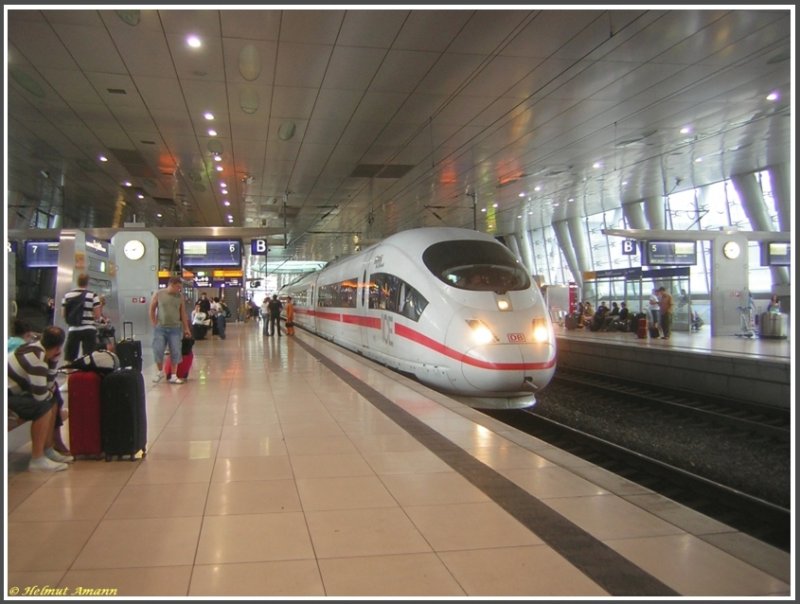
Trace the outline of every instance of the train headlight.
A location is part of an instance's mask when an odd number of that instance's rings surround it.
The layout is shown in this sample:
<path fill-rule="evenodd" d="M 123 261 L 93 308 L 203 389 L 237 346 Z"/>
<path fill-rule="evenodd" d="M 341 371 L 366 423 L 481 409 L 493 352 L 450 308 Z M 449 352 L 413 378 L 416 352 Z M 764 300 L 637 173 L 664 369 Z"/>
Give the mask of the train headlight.
<path fill-rule="evenodd" d="M 547 325 L 546 319 L 542 318 L 533 319 L 533 329 L 532 333 L 534 341 L 538 343 L 543 343 L 549 341 L 550 337 L 550 331 Z"/>
<path fill-rule="evenodd" d="M 497 306 L 500 311 L 507 311 L 511 309 L 511 305 L 508 299 L 498 299 L 497 302 Z"/>
<path fill-rule="evenodd" d="M 479 320 L 466 320 L 471 329 L 472 340 L 479 345 L 485 345 L 497 341 L 497 339 L 491 330 L 486 324 Z"/>

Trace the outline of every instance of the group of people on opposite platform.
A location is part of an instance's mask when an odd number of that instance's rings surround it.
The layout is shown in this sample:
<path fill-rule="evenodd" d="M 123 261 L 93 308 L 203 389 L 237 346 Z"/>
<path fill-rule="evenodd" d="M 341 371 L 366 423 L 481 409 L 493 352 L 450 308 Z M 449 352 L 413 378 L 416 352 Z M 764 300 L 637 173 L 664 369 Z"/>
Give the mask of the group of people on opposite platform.
<path fill-rule="evenodd" d="M 593 331 L 635 331 L 634 318 L 627 306 L 626 302 L 612 302 L 610 308 L 602 300 L 595 310 L 590 301 L 578 302 L 576 311 L 567 318 L 570 328 L 583 328 Z M 653 288 L 649 301 L 651 324 L 658 327 L 660 339 L 670 339 L 674 309 L 674 301 L 672 295 L 663 287 Z"/>
<path fill-rule="evenodd" d="M 582 303 L 579 303 L 577 312 L 579 316 L 577 326 L 586 328 L 592 331 L 629 331 L 631 318 L 626 302 L 612 302 L 610 309 L 602 300 L 596 309 L 593 308 L 590 302 L 586 301 Z"/>
<path fill-rule="evenodd" d="M 272 297 L 267 296 L 262 300 L 261 310 L 263 325 L 263 336 L 270 336 L 277 335 L 278 337 L 282 336 L 280 322 L 281 314 L 285 309 L 286 319 L 286 331 L 287 335 L 294 335 L 294 306 L 291 296 L 286 298 L 286 306 L 282 303 L 277 294 L 273 294 Z"/>

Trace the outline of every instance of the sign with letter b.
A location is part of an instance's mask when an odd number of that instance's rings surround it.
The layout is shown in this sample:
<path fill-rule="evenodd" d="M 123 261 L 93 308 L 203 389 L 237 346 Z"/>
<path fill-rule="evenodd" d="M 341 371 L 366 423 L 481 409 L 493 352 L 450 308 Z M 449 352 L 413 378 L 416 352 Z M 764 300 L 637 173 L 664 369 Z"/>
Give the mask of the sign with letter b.
<path fill-rule="evenodd" d="M 622 241 L 622 254 L 627 255 L 634 255 L 637 253 L 636 246 L 636 240 L 626 239 Z"/>
<path fill-rule="evenodd" d="M 267 243 L 265 239 L 252 239 L 251 242 L 251 255 L 267 255 L 268 248 Z"/>

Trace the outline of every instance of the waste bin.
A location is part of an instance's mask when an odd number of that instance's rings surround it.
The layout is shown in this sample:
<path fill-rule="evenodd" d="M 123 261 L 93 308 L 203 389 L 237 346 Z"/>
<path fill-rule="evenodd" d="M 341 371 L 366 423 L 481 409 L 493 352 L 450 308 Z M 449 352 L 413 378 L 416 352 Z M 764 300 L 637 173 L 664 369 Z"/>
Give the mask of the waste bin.
<path fill-rule="evenodd" d="M 765 312 L 760 317 L 759 325 L 761 338 L 787 338 L 788 334 L 788 315 L 784 313 Z"/>

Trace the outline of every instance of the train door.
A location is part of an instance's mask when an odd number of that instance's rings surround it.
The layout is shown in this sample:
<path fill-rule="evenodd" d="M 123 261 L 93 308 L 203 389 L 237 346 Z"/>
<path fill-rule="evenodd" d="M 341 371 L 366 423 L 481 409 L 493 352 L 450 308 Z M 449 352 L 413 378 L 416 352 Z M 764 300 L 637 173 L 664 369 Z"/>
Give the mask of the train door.
<path fill-rule="evenodd" d="M 357 312 L 359 316 L 365 319 L 360 330 L 360 344 L 362 348 L 366 349 L 370 348 L 370 333 L 372 330 L 368 327 L 370 291 L 370 264 L 373 254 L 369 253 L 365 258 L 362 266 L 359 284 L 359 293 L 357 301 Z"/>

